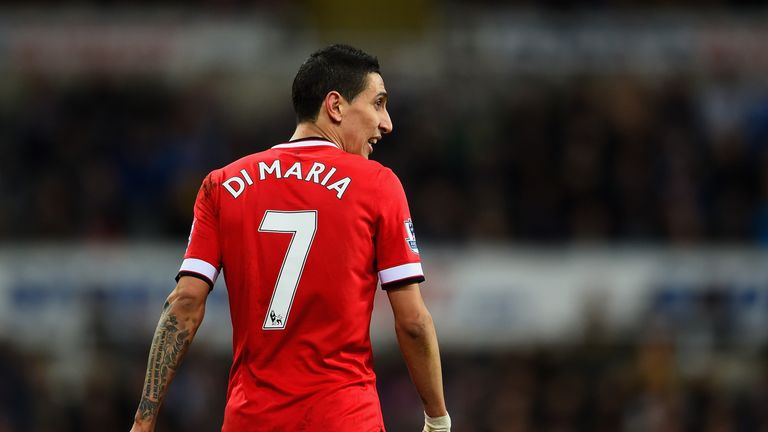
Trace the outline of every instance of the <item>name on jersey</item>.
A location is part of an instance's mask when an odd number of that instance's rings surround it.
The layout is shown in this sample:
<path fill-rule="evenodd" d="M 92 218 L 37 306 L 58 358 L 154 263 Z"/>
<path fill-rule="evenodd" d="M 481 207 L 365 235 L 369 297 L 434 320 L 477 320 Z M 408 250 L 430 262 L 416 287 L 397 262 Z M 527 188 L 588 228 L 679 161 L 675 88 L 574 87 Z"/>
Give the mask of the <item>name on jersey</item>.
<path fill-rule="evenodd" d="M 341 176 L 336 175 L 337 169 L 331 166 L 326 172 L 326 167 L 323 163 L 317 162 L 313 162 L 311 167 L 307 169 L 300 162 L 296 162 L 283 172 L 280 160 L 274 160 L 270 165 L 265 162 L 259 162 L 258 166 L 259 174 L 258 179 L 262 181 L 269 176 L 278 179 L 287 179 L 292 177 L 297 180 L 318 184 L 330 191 L 335 191 L 338 199 L 342 198 L 352 180 L 348 177 L 337 178 Z M 233 176 L 224 181 L 222 185 L 235 199 L 239 197 L 246 188 L 254 184 L 254 182 L 246 169 L 242 169 L 239 176 Z"/>

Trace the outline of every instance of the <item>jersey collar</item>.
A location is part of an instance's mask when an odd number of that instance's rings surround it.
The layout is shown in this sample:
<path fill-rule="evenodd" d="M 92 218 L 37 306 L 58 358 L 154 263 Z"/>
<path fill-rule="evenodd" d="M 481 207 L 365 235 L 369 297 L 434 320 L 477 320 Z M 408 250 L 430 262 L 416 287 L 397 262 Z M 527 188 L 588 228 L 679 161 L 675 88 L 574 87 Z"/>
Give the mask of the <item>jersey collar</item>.
<path fill-rule="evenodd" d="M 305 147 L 328 146 L 332 147 L 339 148 L 337 145 L 323 138 L 317 137 L 309 137 L 307 138 L 303 138 L 276 145 L 271 148 L 275 149 L 288 148 Z"/>

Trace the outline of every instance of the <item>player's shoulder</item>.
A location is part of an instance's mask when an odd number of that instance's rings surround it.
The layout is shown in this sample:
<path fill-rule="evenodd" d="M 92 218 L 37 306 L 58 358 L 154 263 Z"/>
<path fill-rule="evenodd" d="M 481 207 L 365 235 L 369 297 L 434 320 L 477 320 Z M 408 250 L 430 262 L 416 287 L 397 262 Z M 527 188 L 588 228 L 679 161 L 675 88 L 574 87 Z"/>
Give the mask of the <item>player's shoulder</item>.
<path fill-rule="evenodd" d="M 249 154 L 238 159 L 221 168 L 228 171 L 235 169 L 241 169 L 245 166 L 251 165 L 270 158 L 275 156 L 275 150 L 271 148 L 267 148 L 267 149 L 257 152 Z"/>
<path fill-rule="evenodd" d="M 267 150 L 247 155 L 233 161 L 227 164 L 211 170 L 205 177 L 203 181 L 204 186 L 210 187 L 212 185 L 220 184 L 234 175 L 236 175 L 251 164 L 256 163 L 266 157 L 265 152 L 266 154 L 269 150 Z"/>
<path fill-rule="evenodd" d="M 236 173 L 259 162 L 267 159 L 271 156 L 274 156 L 274 152 L 271 148 L 262 151 L 249 154 L 239 158 L 219 168 L 212 171 L 212 174 L 216 173 L 220 175 L 224 175 Z"/>
<path fill-rule="evenodd" d="M 392 169 L 376 161 L 368 160 L 372 165 L 372 169 L 375 170 L 376 175 L 379 180 L 380 181 L 385 183 L 392 182 L 400 183 L 399 177 L 397 175 Z"/>
<path fill-rule="evenodd" d="M 357 170 L 356 177 L 366 179 L 362 184 L 362 188 L 371 196 L 377 197 L 380 199 L 391 196 L 398 196 L 402 193 L 403 187 L 399 178 L 395 172 L 389 167 L 377 161 L 363 158 L 357 155 L 350 154 L 353 163 Z"/>
<path fill-rule="evenodd" d="M 364 171 L 368 174 L 376 177 L 377 178 L 396 176 L 390 168 L 377 161 L 363 158 L 361 156 L 349 153 L 344 153 L 344 156 L 348 164 L 358 170 Z"/>

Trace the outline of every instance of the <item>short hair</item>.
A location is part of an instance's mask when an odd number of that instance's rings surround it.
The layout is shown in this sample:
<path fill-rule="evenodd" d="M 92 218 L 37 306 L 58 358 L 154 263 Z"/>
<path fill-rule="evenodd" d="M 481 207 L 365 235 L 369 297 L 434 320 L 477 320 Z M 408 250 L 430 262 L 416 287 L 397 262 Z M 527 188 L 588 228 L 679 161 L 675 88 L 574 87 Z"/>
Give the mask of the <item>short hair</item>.
<path fill-rule="evenodd" d="M 319 50 L 311 54 L 307 60 L 301 65 L 294 79 L 292 87 L 292 101 L 298 123 L 316 120 L 323 101 L 328 93 L 335 90 L 349 101 L 353 100 L 358 94 L 364 90 L 367 83 L 367 78 L 370 73 L 380 73 L 379 64 L 377 58 L 359 49 L 343 44 L 335 44 Z"/>

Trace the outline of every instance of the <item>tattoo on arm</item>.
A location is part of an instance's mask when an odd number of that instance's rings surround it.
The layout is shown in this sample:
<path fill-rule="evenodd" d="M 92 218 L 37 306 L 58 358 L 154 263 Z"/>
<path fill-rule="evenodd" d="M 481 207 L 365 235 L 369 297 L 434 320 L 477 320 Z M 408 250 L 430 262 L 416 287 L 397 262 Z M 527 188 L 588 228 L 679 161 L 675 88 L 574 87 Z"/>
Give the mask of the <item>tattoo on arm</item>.
<path fill-rule="evenodd" d="M 169 383 L 175 374 L 187 349 L 191 342 L 193 332 L 179 324 L 177 316 L 168 310 L 170 305 L 166 302 L 152 341 L 142 397 L 139 406 L 139 416 L 143 420 L 153 417 L 157 414 L 160 402 L 164 397 Z"/>
<path fill-rule="evenodd" d="M 140 418 L 145 421 L 146 419 L 156 415 L 158 410 L 159 404 L 158 402 L 149 400 L 144 396 L 142 396 L 139 406 Z"/>

